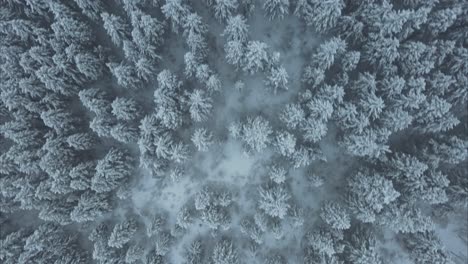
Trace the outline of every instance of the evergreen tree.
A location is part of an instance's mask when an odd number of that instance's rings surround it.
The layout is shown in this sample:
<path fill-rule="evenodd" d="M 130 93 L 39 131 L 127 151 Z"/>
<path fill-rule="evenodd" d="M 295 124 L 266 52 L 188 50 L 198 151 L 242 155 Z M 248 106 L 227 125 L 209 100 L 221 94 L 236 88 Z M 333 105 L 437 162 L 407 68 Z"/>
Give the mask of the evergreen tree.
<path fill-rule="evenodd" d="M 70 112 L 63 109 L 53 109 L 46 111 L 42 112 L 40 116 L 46 126 L 54 129 L 57 133 L 61 134 L 65 134 L 70 132 L 76 129 L 76 125 L 77 120 Z"/>
<path fill-rule="evenodd" d="M 381 121 L 385 129 L 387 129 L 393 132 L 396 132 L 407 128 L 411 125 L 413 121 L 413 117 L 406 111 L 404 110 L 400 107 L 397 108 L 389 109 L 384 110 L 381 117 Z"/>
<path fill-rule="evenodd" d="M 235 41 L 240 43 L 244 43 L 247 41 L 248 37 L 248 33 L 249 27 L 245 18 L 241 15 L 235 15 L 237 16 L 232 16 L 228 18 L 226 27 L 225 28 L 222 34 L 222 35 L 226 37 L 228 42 L 231 41 Z"/>
<path fill-rule="evenodd" d="M 84 162 L 80 163 L 71 169 L 70 174 L 71 181 L 70 182 L 70 187 L 75 190 L 85 190 L 90 189 L 91 185 L 91 180 L 95 173 L 96 162 L 92 161 L 87 161 L 89 162 Z"/>
<path fill-rule="evenodd" d="M 289 76 L 284 67 L 281 66 L 276 68 L 276 67 L 272 68 L 266 78 L 266 84 L 273 89 L 274 94 L 276 94 L 277 90 L 280 89 L 288 90 L 288 82 Z"/>
<path fill-rule="evenodd" d="M 68 145 L 73 148 L 77 150 L 87 150 L 92 149 L 97 145 L 98 141 L 98 140 L 95 135 L 89 132 L 84 132 L 86 133 L 78 133 L 68 136 L 67 141 Z"/>
<path fill-rule="evenodd" d="M 327 202 L 322 206 L 320 215 L 323 221 L 324 221 L 328 224 L 333 228 L 340 229 L 349 229 L 351 226 L 351 221 L 349 216 L 345 208 L 342 207 L 339 203 L 335 202 Z"/>
<path fill-rule="evenodd" d="M 275 165 L 271 167 L 269 171 L 269 176 L 271 180 L 278 184 L 284 183 L 286 180 L 286 174 L 287 174 L 286 170 L 282 167 L 276 166 Z"/>
<path fill-rule="evenodd" d="M 334 27 L 338 20 L 341 15 L 342 10 L 345 6 L 344 1 L 342 0 L 321 1 L 319 0 L 299 0 L 296 4 L 294 14 L 299 15 L 305 21 L 308 26 L 312 26 L 314 29 L 320 33 L 324 33 L 333 27 Z"/>
<path fill-rule="evenodd" d="M 309 118 L 305 120 L 305 121 L 302 125 L 301 130 L 302 130 L 304 134 L 303 135 L 304 140 L 310 142 L 314 143 L 318 142 L 326 135 L 328 130 L 327 125 L 325 122 L 314 118 Z"/>
<path fill-rule="evenodd" d="M 237 68 L 239 68 L 243 67 L 244 59 L 245 48 L 241 41 L 228 41 L 224 47 L 226 55 L 226 59 L 229 64 L 233 65 Z"/>
<path fill-rule="evenodd" d="M 449 254 L 445 249 L 440 240 L 437 236 L 434 231 L 426 231 L 426 232 L 411 234 L 405 237 L 405 245 L 408 250 L 410 254 L 411 259 L 417 264 L 442 263 L 446 264 L 450 264 L 454 263 L 451 258 Z"/>
<path fill-rule="evenodd" d="M 343 140 L 342 145 L 352 154 L 358 156 L 378 157 L 390 151 L 389 146 L 385 144 L 389 135 L 389 131 L 387 130 L 376 131 L 371 129 L 366 129 L 363 133 L 347 135 Z"/>
<path fill-rule="evenodd" d="M 231 17 L 232 13 L 237 9 L 238 5 L 238 0 L 214 0 L 213 8 L 215 13 L 215 18 L 219 20 L 220 21 L 224 21 L 228 18 Z"/>
<path fill-rule="evenodd" d="M 141 11 L 139 10 L 131 12 L 131 22 L 133 26 L 133 30 L 131 32 L 132 39 L 138 48 L 139 51 L 150 59 L 150 60 L 159 59 L 158 50 L 162 44 L 164 39 L 165 27 L 165 23 L 160 21 L 152 16 Z"/>
<path fill-rule="evenodd" d="M 223 238 L 222 240 L 216 243 L 213 249 L 212 258 L 213 264 L 236 264 L 240 263 L 238 256 L 237 250 L 234 246 L 230 240 Z"/>
<path fill-rule="evenodd" d="M 280 115 L 280 120 L 290 129 L 294 129 L 302 124 L 305 120 L 305 112 L 299 104 L 287 104 L 283 110 Z"/>
<path fill-rule="evenodd" d="M 162 232 L 164 233 L 160 233 L 159 236 L 156 237 L 155 246 L 155 252 L 157 255 L 164 256 L 169 252 L 172 245 L 172 237 L 166 232 Z"/>
<path fill-rule="evenodd" d="M 369 92 L 360 100 L 359 105 L 365 113 L 366 113 L 370 120 L 374 120 L 380 117 L 380 115 L 384 109 L 385 105 L 384 100 L 381 98 L 377 96 L 373 92 Z"/>
<path fill-rule="evenodd" d="M 259 245 L 263 243 L 262 232 L 262 231 L 252 220 L 248 219 L 242 219 L 240 226 L 240 232 L 250 237 L 255 243 L 259 244 Z"/>
<path fill-rule="evenodd" d="M 183 25 L 185 17 L 189 14 L 189 9 L 184 0 L 167 0 L 163 6 L 162 5 L 161 10 L 165 17 L 171 21 L 172 27 L 173 30 L 176 31 Z"/>
<path fill-rule="evenodd" d="M 125 263 L 130 263 L 128 264 L 135 263 L 136 263 L 143 258 L 145 251 L 145 247 L 144 249 L 143 245 L 137 243 L 130 246 L 129 247 L 126 253 L 125 259 Z"/>
<path fill-rule="evenodd" d="M 319 228 L 312 231 L 308 232 L 305 237 L 307 245 L 311 247 L 316 251 L 320 252 L 320 253 L 331 257 L 340 251 L 339 242 L 343 239 L 343 235 L 340 231 L 328 230 L 323 228 Z"/>
<path fill-rule="evenodd" d="M 158 87 L 154 93 L 154 102 L 156 105 L 156 116 L 161 120 L 162 124 L 168 128 L 173 129 L 178 128 L 182 123 L 181 114 L 177 93 L 182 86 L 182 82 L 178 80 L 178 78 L 168 70 L 164 70 L 159 73 L 157 77 Z"/>
<path fill-rule="evenodd" d="M 111 104 L 112 110 L 112 114 L 114 114 L 115 115 L 117 119 L 131 121 L 137 119 L 142 116 L 141 115 L 141 111 L 142 111 L 141 107 L 138 103 L 137 101 L 132 98 L 117 97 Z"/>
<path fill-rule="evenodd" d="M 111 105 L 112 101 L 109 94 L 103 90 L 98 88 L 91 88 L 89 89 L 85 89 L 80 91 L 78 95 L 82 104 L 89 110 L 97 114 L 103 114 L 110 113 L 111 109 Z"/>
<path fill-rule="evenodd" d="M 90 80 L 96 81 L 97 80 L 104 74 L 104 65 L 100 58 L 94 53 L 92 52 L 84 52 L 78 54 L 74 56 L 74 61 L 78 70 Z"/>
<path fill-rule="evenodd" d="M 176 224 L 181 227 L 185 229 L 188 229 L 193 222 L 194 220 L 194 218 L 192 214 L 187 207 L 183 207 L 177 214 L 176 220 Z"/>
<path fill-rule="evenodd" d="M 162 232 L 163 228 L 166 223 L 166 222 L 163 216 L 159 215 L 154 215 L 156 216 L 151 217 L 150 221 L 147 224 L 146 229 L 146 233 L 148 237 L 151 237 L 158 234 Z"/>
<path fill-rule="evenodd" d="M 271 139 L 272 130 L 269 122 L 262 117 L 258 116 L 254 118 L 249 117 L 246 122 L 246 123 L 242 125 L 242 133 L 241 138 L 250 149 L 257 152 L 267 147 L 267 144 L 270 143 Z"/>
<path fill-rule="evenodd" d="M 95 220 L 111 210 L 110 203 L 108 197 L 104 194 L 95 193 L 91 191 L 87 191 L 80 196 L 80 199 L 77 205 L 73 210 L 70 215 L 71 219 L 76 222 L 80 223 L 85 222 L 95 221 Z"/>
<path fill-rule="evenodd" d="M 309 113 L 309 118 L 306 120 L 310 120 L 311 118 L 315 119 L 310 121 L 322 121 L 320 120 L 326 121 L 332 116 L 333 110 L 333 106 L 331 101 L 324 99 L 320 98 L 316 99 L 314 98 L 306 104 L 307 109 L 308 107 Z"/>
<path fill-rule="evenodd" d="M 199 56 L 197 56 L 192 52 L 188 52 L 184 54 L 185 70 L 184 72 L 187 77 L 191 77 L 195 75 L 197 67 L 198 67 L 200 63 L 199 60 Z"/>
<path fill-rule="evenodd" d="M 192 119 L 196 122 L 201 122 L 206 120 L 211 112 L 212 106 L 212 99 L 208 96 L 206 96 L 204 91 L 197 89 L 196 89 L 188 95 L 187 104 L 188 102 L 189 111 Z"/>
<path fill-rule="evenodd" d="M 443 99 L 436 96 L 433 96 L 428 100 L 423 103 L 420 111 L 416 114 L 414 119 L 415 127 L 418 131 L 425 133 L 431 133 L 450 130 L 461 122 L 450 112 L 451 104 L 447 102 Z"/>
<path fill-rule="evenodd" d="M 461 8 L 457 6 L 451 8 L 446 8 L 437 10 L 431 13 L 428 18 L 427 29 L 432 35 L 436 36 L 447 31 L 447 29 L 451 27 L 455 22 L 458 16 L 460 16 L 463 12 Z"/>
<path fill-rule="evenodd" d="M 407 233 L 417 233 L 422 232 L 429 231 L 434 229 L 434 224 L 429 216 L 424 216 L 421 210 L 412 205 L 411 205 L 405 203 L 398 205 L 393 204 L 383 210 L 382 214 L 378 218 L 378 222 L 388 227 L 392 230 L 396 232 Z"/>
<path fill-rule="evenodd" d="M 395 190 L 391 181 L 378 174 L 370 175 L 359 172 L 351 178 L 348 182 L 349 199 L 348 202 L 350 205 L 357 218 L 363 222 L 375 222 L 375 214 L 380 212 L 384 207 L 397 199 L 401 194 Z"/>
<path fill-rule="evenodd" d="M 108 63 L 107 65 L 109 68 L 113 76 L 117 79 L 117 83 L 121 86 L 126 89 L 135 90 L 139 89 L 142 85 L 143 83 L 141 78 L 140 78 L 136 68 L 131 65 L 127 65 L 123 62 L 119 64 L 117 63 Z"/>
<path fill-rule="evenodd" d="M 349 51 L 344 54 L 342 59 L 341 62 L 342 66 L 341 66 L 343 71 L 348 72 L 352 71 L 356 69 L 360 61 L 361 57 L 361 53 L 358 51 Z"/>
<path fill-rule="evenodd" d="M 433 48 L 430 47 L 421 42 L 409 41 L 401 45 L 400 50 L 398 61 L 402 70 L 402 72 L 410 76 L 419 76 L 427 74 L 435 67 L 435 61 L 433 55 L 435 51 L 435 47 Z"/>
<path fill-rule="evenodd" d="M 115 248 L 121 248 L 131 240 L 138 228 L 137 223 L 134 219 L 127 219 L 117 224 L 116 224 L 113 229 L 108 241 L 108 245 Z"/>
<path fill-rule="evenodd" d="M 96 167 L 96 172 L 94 176 L 91 181 L 91 189 L 99 193 L 107 192 L 111 191 L 115 189 L 126 179 L 130 177 L 133 171 L 133 159 L 127 151 L 122 149 L 115 148 L 111 148 L 103 159 L 99 160 Z"/>
<path fill-rule="evenodd" d="M 204 249 L 203 244 L 201 240 L 195 240 L 186 248 L 185 253 L 185 260 L 184 264 L 201 264 L 203 263 L 204 253 Z"/>
<path fill-rule="evenodd" d="M 145 263 L 158 264 L 165 264 L 163 256 L 157 254 L 156 250 L 152 250 L 146 255 L 145 260 L 144 264 Z"/>
<path fill-rule="evenodd" d="M 291 197 L 285 187 L 280 185 L 272 186 L 261 187 L 259 190 L 261 200 L 259 202 L 259 207 L 265 211 L 269 216 L 277 217 L 281 219 L 285 217 L 290 207 L 289 200 Z"/>
<path fill-rule="evenodd" d="M 199 151 L 207 151 L 209 148 L 213 143 L 212 141 L 213 135 L 204 128 L 200 128 L 195 130 L 191 138 L 192 141 L 195 146 L 198 150 Z"/>
<path fill-rule="evenodd" d="M 212 74 L 208 79 L 206 82 L 206 86 L 209 92 L 212 93 L 217 92 L 221 90 L 221 82 L 218 75 L 216 74 Z"/>
<path fill-rule="evenodd" d="M 468 140 L 460 138 L 456 136 L 437 136 L 429 140 L 428 144 L 424 148 L 422 155 L 423 157 L 436 164 L 441 162 L 455 165 L 463 162 L 468 156 Z"/>
<path fill-rule="evenodd" d="M 181 163 L 185 162 L 188 158 L 189 151 L 187 145 L 181 142 L 171 145 L 169 152 L 170 158 L 170 159 L 177 163 Z"/>
<path fill-rule="evenodd" d="M 85 0 L 75 0 L 76 3 L 81 9 L 83 13 L 84 14 L 95 21 L 99 21 L 99 14 L 103 12 L 104 10 L 104 5 L 101 1 Z"/>
<path fill-rule="evenodd" d="M 226 208 L 225 208 L 221 206 L 214 205 L 210 205 L 202 211 L 201 218 L 204 223 L 208 225 L 211 229 L 216 230 L 220 228 L 224 230 L 228 230 L 230 226 L 232 219 L 231 221 L 231 216 Z"/>
<path fill-rule="evenodd" d="M 316 52 L 312 56 L 311 61 L 312 59 L 312 66 L 316 68 L 327 70 L 332 66 L 335 61 L 337 56 L 340 56 L 346 52 L 347 46 L 346 42 L 340 38 L 334 37 L 320 45 Z"/>
<path fill-rule="evenodd" d="M 21 253 L 23 252 L 23 248 L 29 233 L 27 230 L 21 229 L 20 230 L 7 234 L 0 240 L 0 260 L 2 260 L 2 263 L 8 264 L 12 264 L 17 263 Z"/>
<path fill-rule="evenodd" d="M 137 126 L 127 122 L 119 122 L 113 126 L 110 132 L 110 135 L 118 141 L 125 143 L 137 142 L 139 135 L 139 131 Z"/>
<path fill-rule="evenodd" d="M 345 255 L 345 260 L 351 263 L 357 263 L 361 264 L 370 263 L 383 264 L 382 258 L 379 254 L 377 250 L 375 238 L 369 227 L 358 226 L 351 236 L 350 240 L 345 244 L 346 246 L 344 251 Z"/>
<path fill-rule="evenodd" d="M 111 131 L 113 127 L 115 124 L 115 120 L 113 120 L 112 116 L 108 115 L 104 115 L 100 116 L 97 116 L 92 119 L 89 125 L 92 131 L 96 133 L 99 137 L 110 137 L 111 135 Z"/>
<path fill-rule="evenodd" d="M 196 13 L 190 13 L 185 19 L 185 20 L 183 27 L 184 30 L 183 33 L 187 38 L 190 35 L 203 35 L 207 33 L 208 29 L 207 25 L 203 23 L 202 18 Z"/>
<path fill-rule="evenodd" d="M 123 41 L 128 39 L 130 36 L 130 25 L 122 18 L 116 15 L 107 13 L 108 12 L 104 12 L 100 14 L 103 21 L 103 24 L 104 28 L 108 34 L 111 38 L 112 42 L 117 46 L 119 47 L 121 46 Z"/>
<path fill-rule="evenodd" d="M 394 38 L 386 38 L 380 35 L 374 34 L 369 35 L 369 40 L 363 47 L 364 51 L 363 58 L 368 62 L 375 66 L 379 67 L 380 69 L 384 69 L 392 64 L 399 56 L 398 50 L 400 45 L 398 39 Z"/>
<path fill-rule="evenodd" d="M 295 136 L 288 132 L 281 132 L 276 135 L 275 140 L 275 145 L 277 149 L 278 152 L 283 156 L 287 157 L 291 157 L 294 152 L 295 152 L 296 140 Z"/>
<path fill-rule="evenodd" d="M 266 65 L 269 61 L 269 57 L 267 51 L 268 47 L 267 44 L 259 41 L 249 41 L 246 48 L 245 55 L 245 61 L 243 66 L 243 70 L 251 74 L 253 74 L 259 71 L 263 71 L 265 69 Z"/>
<path fill-rule="evenodd" d="M 266 12 L 270 20 L 272 20 L 276 18 L 283 19 L 284 15 L 289 13 L 289 4 L 290 6 L 289 0 L 266 0 L 263 4 L 263 8 Z"/>

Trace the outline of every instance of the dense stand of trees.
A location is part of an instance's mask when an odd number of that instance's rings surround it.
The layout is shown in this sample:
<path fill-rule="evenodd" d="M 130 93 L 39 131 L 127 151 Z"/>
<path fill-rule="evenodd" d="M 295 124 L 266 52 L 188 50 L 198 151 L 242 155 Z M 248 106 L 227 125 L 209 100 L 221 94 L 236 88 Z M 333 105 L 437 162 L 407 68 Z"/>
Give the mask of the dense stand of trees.
<path fill-rule="evenodd" d="M 468 210 L 467 130 L 468 72 L 468 7 L 463 0 L 263 0 L 206 0 L 199 3 L 183 0 L 85 0 L 63 1 L 3 0 L 0 9 L 0 263 L 170 263 L 171 254 L 183 242 L 183 263 L 248 264 L 249 254 L 267 264 L 288 263 L 287 251 L 270 251 L 271 237 L 279 243 L 293 229 L 302 231 L 300 256 L 302 263 L 384 263 L 377 245 L 380 231 L 392 231 L 413 263 L 454 263 L 435 231 L 438 221 Z M 209 152 L 224 140 L 237 140 L 250 157 L 272 150 L 272 166 L 250 183 L 256 191 L 240 192 L 228 184 L 203 182 L 187 202 L 174 212 L 175 218 L 153 208 L 143 215 L 126 206 L 131 199 L 131 189 L 145 173 L 161 181 L 179 179 L 197 152 Z M 248 113 L 224 127 L 225 137 L 219 138 L 219 131 L 211 131 L 218 104 L 216 100 L 228 88 L 210 54 L 215 44 L 208 21 L 217 21 L 224 29 L 221 35 L 223 58 L 230 69 L 240 76 L 260 76 L 272 97 L 293 90 L 297 94 L 269 118 L 263 113 Z M 257 7 L 268 20 L 287 21 L 289 15 L 295 16 L 321 41 L 306 60 L 300 87 L 291 87 L 292 70 L 282 63 L 282 57 L 272 46 L 249 33 L 249 22 Z M 347 172 L 333 200 L 325 201 L 312 211 L 295 191 L 291 172 L 327 162 L 321 146 L 331 129 L 335 133 L 339 149 L 357 164 Z M 175 67 L 166 64 L 166 53 L 173 35 L 183 40 L 182 65 Z M 311 192 L 333 180 L 323 175 L 308 176 Z M 182 240 L 194 229 L 207 230 L 207 234 Z M 215 19 L 203 17 L 198 5 L 203 5 Z M 26 211 L 35 216 L 23 223 L 17 221 Z"/>

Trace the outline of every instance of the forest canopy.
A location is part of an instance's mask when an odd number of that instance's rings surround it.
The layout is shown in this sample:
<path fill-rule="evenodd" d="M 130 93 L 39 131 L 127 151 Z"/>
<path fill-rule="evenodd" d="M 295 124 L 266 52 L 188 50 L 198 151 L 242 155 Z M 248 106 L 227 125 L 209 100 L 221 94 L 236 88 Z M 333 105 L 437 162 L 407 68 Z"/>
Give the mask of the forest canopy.
<path fill-rule="evenodd" d="M 459 264 L 468 262 L 468 5 L 465 0 L 49 0 L 0 0 L 0 264 L 67 263 L 217 264 L 370 263 Z"/>

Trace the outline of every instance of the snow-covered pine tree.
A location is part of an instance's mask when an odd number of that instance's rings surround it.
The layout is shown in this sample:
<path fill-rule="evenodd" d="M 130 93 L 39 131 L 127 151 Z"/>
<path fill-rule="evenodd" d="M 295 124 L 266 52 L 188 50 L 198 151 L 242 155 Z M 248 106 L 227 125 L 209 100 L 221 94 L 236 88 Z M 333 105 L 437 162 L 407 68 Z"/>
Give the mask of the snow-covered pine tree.
<path fill-rule="evenodd" d="M 114 114 L 115 115 L 117 119 L 122 120 L 130 121 L 134 121 L 140 117 L 141 117 L 142 111 L 140 104 L 134 99 L 130 98 L 119 97 L 115 99 L 114 100 L 111 105 L 112 109 L 112 114 Z"/>
<path fill-rule="evenodd" d="M 130 25 L 123 18 L 116 15 L 107 13 L 108 12 L 104 12 L 100 14 L 103 21 L 103 26 L 106 31 L 111 38 L 112 42 L 117 46 L 119 47 L 121 46 L 123 41 L 129 39 L 130 35 Z"/>
<path fill-rule="evenodd" d="M 70 215 L 72 220 L 79 223 L 86 222 L 95 221 L 95 220 L 111 210 L 111 206 L 110 204 L 109 197 L 105 194 L 96 193 L 92 191 L 87 191 L 81 195 L 77 205 L 71 213 Z"/>
<path fill-rule="evenodd" d="M 311 60 L 312 64 L 312 67 L 320 69 L 328 70 L 333 64 L 337 58 L 337 57 L 342 55 L 346 52 L 347 46 L 345 41 L 337 37 L 333 37 L 320 45 L 317 50 L 312 56 Z"/>
<path fill-rule="evenodd" d="M 416 264 L 435 263 L 443 263 L 450 264 L 454 263 L 439 238 L 434 231 L 426 231 L 407 235 L 404 240 L 406 247 L 409 253 L 411 258 Z"/>
<path fill-rule="evenodd" d="M 185 0 L 167 0 L 164 5 L 161 6 L 161 10 L 165 17 L 170 20 L 170 21 L 172 25 L 172 30 L 176 32 L 177 32 L 179 28 L 181 28 L 185 20 L 190 11 L 188 5 L 187 5 Z"/>
<path fill-rule="evenodd" d="M 220 21 L 224 21 L 230 17 L 231 17 L 233 12 L 237 9 L 238 5 L 238 0 L 214 0 L 213 6 L 212 7 L 216 16 L 214 17 Z"/>
<path fill-rule="evenodd" d="M 124 143 L 128 143 L 137 142 L 139 135 L 139 130 L 137 125 L 129 122 L 119 122 L 113 126 L 110 131 L 110 135 L 118 141 Z"/>
<path fill-rule="evenodd" d="M 111 233 L 108 241 L 108 245 L 115 248 L 121 248 L 132 239 L 132 238 L 136 232 L 138 227 L 137 223 L 135 219 L 130 218 L 116 224 L 113 229 Z"/>
<path fill-rule="evenodd" d="M 240 43 L 244 43 L 248 40 L 248 35 L 249 27 L 245 18 L 241 15 L 236 15 L 228 18 L 226 27 L 225 28 L 222 34 L 224 36 L 227 38 L 227 42 L 231 41 L 235 41 Z"/>
<path fill-rule="evenodd" d="M 340 203 L 336 202 L 327 202 L 322 206 L 321 210 L 321 214 L 320 215 L 323 221 L 330 225 L 332 228 L 344 230 L 345 229 L 349 229 L 351 226 L 351 220 L 347 212 L 345 207 L 343 207 Z"/>
<path fill-rule="evenodd" d="M 291 157 L 295 151 L 296 143 L 296 139 L 294 135 L 288 132 L 281 132 L 276 134 L 275 139 L 275 146 L 279 154 L 286 157 Z"/>
<path fill-rule="evenodd" d="M 213 249 L 212 256 L 211 256 L 213 263 L 214 264 L 236 264 L 240 263 L 237 250 L 233 244 L 232 241 L 226 238 L 222 238 L 222 240 L 216 243 Z"/>
<path fill-rule="evenodd" d="M 197 89 L 192 92 L 188 94 L 187 102 L 191 118 L 196 122 L 201 122 L 206 120 L 211 112 L 212 106 L 212 99 L 207 94 L 206 96 L 204 91 L 199 89 Z"/>
<path fill-rule="evenodd" d="M 133 172 L 134 162 L 133 158 L 130 155 L 127 150 L 116 148 L 111 148 L 108 152 L 103 159 L 99 160 L 96 167 L 96 172 L 94 176 L 91 181 L 91 189 L 99 193 L 109 192 L 117 188 L 126 178 L 130 177 Z"/>
<path fill-rule="evenodd" d="M 208 131 L 204 128 L 200 128 L 195 130 L 191 138 L 192 143 L 193 143 L 198 150 L 199 151 L 207 151 L 209 148 L 213 143 L 213 137 L 212 133 Z"/>
<path fill-rule="evenodd" d="M 343 0 L 332 0 L 328 1 L 312 0 L 297 0 L 296 7 L 294 13 L 300 17 L 305 21 L 308 26 L 312 26 L 314 29 L 320 33 L 326 33 L 330 29 L 334 27 L 342 13 L 342 9 L 346 6 Z"/>
<path fill-rule="evenodd" d="M 267 186 L 259 188 L 260 199 L 259 203 L 259 207 L 267 213 L 268 215 L 282 219 L 286 216 L 290 206 L 289 200 L 291 196 L 285 187 L 281 185 L 275 185 L 273 186 Z"/>
<path fill-rule="evenodd" d="M 348 202 L 353 212 L 359 220 L 366 223 L 375 221 L 375 215 L 380 212 L 389 204 L 397 199 L 400 195 L 400 193 L 394 189 L 392 181 L 386 179 L 382 176 L 376 173 L 366 172 L 368 173 L 357 172 L 348 182 Z"/>
<path fill-rule="evenodd" d="M 100 14 L 103 13 L 105 7 L 103 2 L 90 0 L 74 0 L 83 13 L 84 14 L 96 22 L 100 21 L 99 20 Z"/>
<path fill-rule="evenodd" d="M 111 62 L 113 63 L 107 63 L 107 65 L 110 70 L 112 74 L 116 79 L 119 85 L 126 89 L 132 90 L 136 90 L 142 87 L 143 81 L 139 76 L 138 72 L 135 66 L 127 64 L 123 62 L 119 63 Z"/>
<path fill-rule="evenodd" d="M 96 88 L 90 88 L 82 90 L 78 94 L 81 102 L 88 110 L 93 112 L 97 114 L 105 114 L 111 112 L 111 105 L 112 101 L 111 97 L 104 89 Z"/>
<path fill-rule="evenodd" d="M 135 244 L 130 245 L 127 250 L 126 252 L 125 259 L 125 263 L 131 264 L 134 263 L 138 263 L 139 260 L 142 260 L 145 252 L 145 248 L 142 244 L 138 243 L 133 243 Z"/>
<path fill-rule="evenodd" d="M 93 133 L 89 132 L 86 132 L 82 133 L 78 133 L 68 136 L 67 141 L 68 145 L 73 148 L 77 150 L 86 150 L 93 149 L 96 145 L 99 142 L 97 138 Z"/>
<path fill-rule="evenodd" d="M 205 250 L 204 249 L 202 240 L 197 239 L 190 243 L 186 249 L 185 250 L 185 260 L 184 264 L 202 264 L 203 262 Z"/>
<path fill-rule="evenodd" d="M 294 103 L 293 104 L 289 104 L 285 106 L 280 115 L 280 120 L 290 129 L 295 129 L 305 122 L 305 119 L 306 115 L 300 104 Z"/>
<path fill-rule="evenodd" d="M 258 41 L 249 41 L 247 44 L 245 54 L 245 60 L 243 64 L 243 70 L 251 74 L 264 70 L 270 59 L 267 51 L 268 47 L 266 43 Z"/>
<path fill-rule="evenodd" d="M 377 222 L 389 228 L 395 232 L 406 233 L 416 233 L 429 231 L 435 228 L 434 224 L 430 216 L 424 215 L 421 210 L 414 205 L 404 202 L 398 205 L 392 204 L 383 210 L 381 214 L 377 217 Z"/>
<path fill-rule="evenodd" d="M 273 92 L 275 95 L 278 89 L 283 90 L 288 90 L 288 88 L 289 76 L 286 70 L 283 66 L 278 66 L 280 67 L 273 67 L 269 72 L 266 77 L 265 84 L 273 89 Z"/>
<path fill-rule="evenodd" d="M 75 190 L 85 190 L 90 189 L 91 185 L 91 180 L 95 173 L 96 162 L 94 161 L 89 161 L 85 162 L 82 162 L 77 165 L 71 169 L 70 174 L 71 181 L 70 182 L 70 187 Z"/>
<path fill-rule="evenodd" d="M 273 132 L 271 127 L 268 121 L 260 116 L 253 118 L 251 117 L 247 118 L 246 122 L 242 125 L 242 129 L 241 138 L 250 149 L 257 152 L 267 147 L 267 146 L 271 141 L 271 135 Z"/>
<path fill-rule="evenodd" d="M 243 68 L 244 61 L 244 57 L 246 50 L 242 42 L 238 41 L 228 41 L 225 45 L 224 49 L 226 54 L 226 59 L 229 64 L 234 65 L 237 69 L 242 68 Z"/>
<path fill-rule="evenodd" d="M 270 20 L 272 20 L 276 18 L 283 19 L 285 15 L 289 13 L 289 10 L 290 4 L 289 0 L 265 0 L 263 4 L 263 9 L 265 10 L 266 14 Z"/>

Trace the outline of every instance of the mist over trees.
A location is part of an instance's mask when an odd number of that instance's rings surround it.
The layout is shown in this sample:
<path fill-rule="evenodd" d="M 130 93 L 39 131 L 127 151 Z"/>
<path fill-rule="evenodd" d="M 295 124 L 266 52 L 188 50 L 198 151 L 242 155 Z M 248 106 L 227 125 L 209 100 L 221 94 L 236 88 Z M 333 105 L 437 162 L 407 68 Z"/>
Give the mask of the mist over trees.
<path fill-rule="evenodd" d="M 116 0 L 2 0 L 0 4 L 0 263 L 144 263 L 229 264 L 252 263 L 278 264 L 295 263 L 466 263 L 468 259 L 468 104 L 468 4 L 462 0 Z"/>

